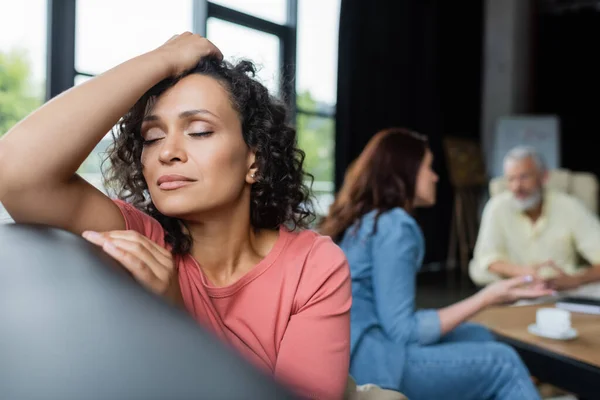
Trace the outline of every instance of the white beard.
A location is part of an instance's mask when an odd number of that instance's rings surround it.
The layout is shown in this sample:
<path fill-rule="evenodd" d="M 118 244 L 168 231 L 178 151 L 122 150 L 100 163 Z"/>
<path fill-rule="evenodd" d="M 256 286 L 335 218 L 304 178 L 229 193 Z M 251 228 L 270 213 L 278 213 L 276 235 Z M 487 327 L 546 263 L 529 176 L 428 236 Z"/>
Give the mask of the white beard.
<path fill-rule="evenodd" d="M 518 199 L 515 197 L 513 197 L 513 204 L 520 212 L 528 211 L 536 207 L 541 203 L 542 199 L 542 192 L 543 191 L 539 190 L 530 196 L 524 199 Z"/>

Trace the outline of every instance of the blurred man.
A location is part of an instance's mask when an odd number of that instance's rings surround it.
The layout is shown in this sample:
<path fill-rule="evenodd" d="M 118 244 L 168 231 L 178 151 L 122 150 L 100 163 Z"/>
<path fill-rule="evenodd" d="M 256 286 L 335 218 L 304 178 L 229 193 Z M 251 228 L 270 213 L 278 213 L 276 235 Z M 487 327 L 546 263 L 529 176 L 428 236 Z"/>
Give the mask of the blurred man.
<path fill-rule="evenodd" d="M 576 199 L 569 195 L 544 188 L 548 173 L 542 157 L 532 147 L 517 147 L 510 151 L 504 158 L 504 173 L 509 190 L 490 199 L 484 209 L 479 233 L 469 270 L 471 278 L 477 285 L 485 285 L 499 279 L 523 275 L 536 275 L 547 280 L 557 290 L 574 289 L 588 283 L 600 281 L 600 223 L 595 215 Z M 592 267 L 582 268 L 578 262 L 578 256 L 583 256 Z"/>

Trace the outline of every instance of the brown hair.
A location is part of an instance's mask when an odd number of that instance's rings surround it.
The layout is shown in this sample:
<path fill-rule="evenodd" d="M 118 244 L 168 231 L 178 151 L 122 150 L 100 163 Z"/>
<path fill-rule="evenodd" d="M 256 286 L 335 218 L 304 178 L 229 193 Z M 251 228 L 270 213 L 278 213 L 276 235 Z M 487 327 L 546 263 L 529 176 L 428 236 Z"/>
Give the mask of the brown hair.
<path fill-rule="evenodd" d="M 428 147 L 427 137 L 406 129 L 400 128 L 390 128 L 379 132 L 373 136 L 360 155 L 348 168 L 346 174 L 343 185 L 330 209 L 328 214 L 320 223 L 320 233 L 330 236 L 335 240 L 339 240 L 344 232 L 356 221 L 371 210 L 378 210 L 374 229 L 376 229 L 377 219 L 381 213 L 396 207 L 401 207 L 410 212 L 414 201 L 417 176 Z"/>

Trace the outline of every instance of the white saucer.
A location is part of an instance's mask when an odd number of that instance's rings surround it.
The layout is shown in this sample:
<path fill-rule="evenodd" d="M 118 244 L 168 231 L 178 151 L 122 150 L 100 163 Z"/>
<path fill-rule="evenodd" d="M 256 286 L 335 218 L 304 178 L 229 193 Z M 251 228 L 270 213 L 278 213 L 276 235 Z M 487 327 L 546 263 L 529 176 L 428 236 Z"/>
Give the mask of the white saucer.
<path fill-rule="evenodd" d="M 571 340 L 577 337 L 578 333 L 576 329 L 571 328 L 561 335 L 557 335 L 550 332 L 545 332 L 539 329 L 536 324 L 532 324 L 528 326 L 528 331 L 533 334 L 537 336 L 558 340 Z"/>

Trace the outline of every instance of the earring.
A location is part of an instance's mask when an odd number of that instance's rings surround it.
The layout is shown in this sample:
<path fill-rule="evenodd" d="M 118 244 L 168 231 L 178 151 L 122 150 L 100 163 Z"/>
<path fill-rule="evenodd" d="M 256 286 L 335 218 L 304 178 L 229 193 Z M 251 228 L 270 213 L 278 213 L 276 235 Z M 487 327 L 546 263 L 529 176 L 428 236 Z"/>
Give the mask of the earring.
<path fill-rule="evenodd" d="M 252 173 L 251 176 L 251 178 L 255 178 L 255 173 Z"/>

